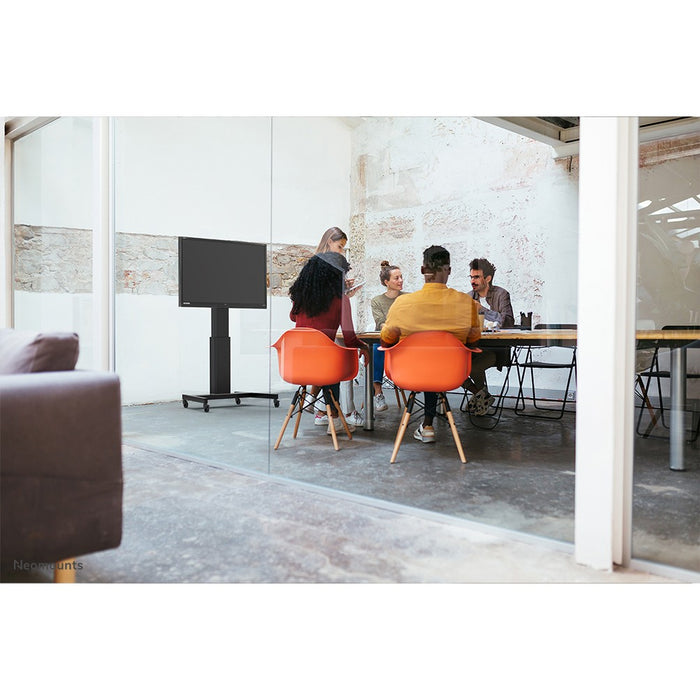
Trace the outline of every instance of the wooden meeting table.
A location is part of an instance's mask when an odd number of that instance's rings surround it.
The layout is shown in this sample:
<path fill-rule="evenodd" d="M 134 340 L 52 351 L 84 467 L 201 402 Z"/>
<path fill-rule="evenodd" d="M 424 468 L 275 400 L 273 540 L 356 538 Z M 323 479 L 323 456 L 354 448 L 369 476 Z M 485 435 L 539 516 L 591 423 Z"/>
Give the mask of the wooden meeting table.
<path fill-rule="evenodd" d="M 700 340 L 700 330 L 637 330 L 636 335 L 638 347 L 653 347 L 657 345 L 671 348 L 670 382 L 671 394 L 670 427 L 670 469 L 676 471 L 684 471 L 684 444 L 685 440 L 684 413 L 686 398 L 686 345 L 695 340 Z M 524 330 L 514 328 L 495 331 L 484 331 L 478 345 L 482 348 L 528 346 L 577 346 L 577 329 L 546 329 Z M 369 363 L 365 370 L 364 403 L 365 408 L 364 429 L 368 431 L 374 430 L 373 350 L 373 346 L 380 344 L 380 333 L 376 331 L 357 332 L 358 337 L 370 346 Z"/>

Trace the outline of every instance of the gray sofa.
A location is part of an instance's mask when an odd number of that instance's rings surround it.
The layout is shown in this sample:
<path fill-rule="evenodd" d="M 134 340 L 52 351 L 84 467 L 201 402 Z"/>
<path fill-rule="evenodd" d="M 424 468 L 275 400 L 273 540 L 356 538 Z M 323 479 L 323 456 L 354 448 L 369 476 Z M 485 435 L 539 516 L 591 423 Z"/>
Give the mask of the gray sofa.
<path fill-rule="evenodd" d="M 32 569 L 43 563 L 54 564 L 55 580 L 62 580 L 61 572 L 72 563 L 55 564 L 72 559 L 73 572 L 82 568 L 78 558 L 83 554 L 118 547 L 122 536 L 122 478 L 120 385 L 117 375 L 107 372 L 74 370 L 79 352 L 77 335 L 69 333 L 39 334 L 0 328 L 0 558 L 4 573 Z"/>

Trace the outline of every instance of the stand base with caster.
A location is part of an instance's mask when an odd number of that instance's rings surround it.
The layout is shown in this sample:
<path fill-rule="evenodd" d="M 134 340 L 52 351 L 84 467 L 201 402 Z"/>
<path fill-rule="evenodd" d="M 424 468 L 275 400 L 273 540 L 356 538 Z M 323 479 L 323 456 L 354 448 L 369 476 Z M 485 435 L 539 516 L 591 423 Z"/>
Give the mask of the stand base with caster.
<path fill-rule="evenodd" d="M 273 400 L 275 407 L 279 407 L 279 399 L 278 394 L 267 393 L 231 392 L 230 371 L 230 346 L 228 308 L 216 307 L 211 309 L 210 365 L 210 393 L 194 395 L 182 394 L 182 404 L 187 409 L 189 400 L 203 404 L 204 412 L 209 412 L 209 401 L 223 399 L 234 399 L 238 406 L 242 398 L 259 398 Z"/>
<path fill-rule="evenodd" d="M 204 412 L 209 412 L 209 401 L 213 400 L 234 399 L 236 404 L 239 405 L 242 398 L 260 398 L 273 400 L 274 406 L 279 408 L 279 398 L 277 394 L 255 393 L 235 392 L 233 393 L 222 393 L 199 395 L 190 395 L 182 394 L 182 400 L 183 406 L 187 408 L 190 401 L 202 403 Z"/>

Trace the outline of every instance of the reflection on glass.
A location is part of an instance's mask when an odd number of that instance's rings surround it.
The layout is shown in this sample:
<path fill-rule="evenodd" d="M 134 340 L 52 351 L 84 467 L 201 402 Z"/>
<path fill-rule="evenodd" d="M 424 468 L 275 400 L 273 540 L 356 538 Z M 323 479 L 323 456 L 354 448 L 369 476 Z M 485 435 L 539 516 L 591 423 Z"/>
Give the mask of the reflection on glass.
<path fill-rule="evenodd" d="M 14 144 L 14 240 L 13 285 L 14 323 L 16 328 L 35 331 L 66 331 L 79 333 L 80 351 L 77 367 L 83 369 L 93 368 L 92 266 L 92 120 L 85 118 L 61 118 L 22 138 Z"/>
<path fill-rule="evenodd" d="M 274 345 L 294 324 L 289 290 L 329 229 L 342 230 L 340 254 L 347 260 L 345 305 L 349 306 L 355 331 L 374 347 L 378 339 L 372 301 L 395 289 L 394 305 L 424 287 L 423 252 L 432 246 L 443 246 L 450 254 L 448 288 L 461 296 L 475 293 L 484 319 L 484 334 L 524 318 L 532 324 L 576 324 L 578 164 L 570 158 L 558 159 L 552 148 L 473 118 L 296 118 L 271 119 L 117 119 L 115 140 L 117 368 L 123 381 L 125 432 L 135 442 L 239 468 L 262 471 L 314 485 L 566 541 L 573 541 L 575 414 L 568 408 L 558 420 L 531 419 L 511 411 L 520 384 L 508 362 L 514 343 L 508 342 L 483 365 L 483 387 L 455 388 L 446 395 L 466 462 L 461 461 L 444 405 L 440 402 L 433 417 L 434 442 L 420 434 L 419 426 L 427 427 L 420 409 L 415 411 L 395 461 L 391 456 L 407 393 L 369 370 L 369 358 L 339 384 L 339 410 L 354 430 L 338 432 L 335 451 L 326 416 L 311 406 L 291 422 L 274 450 L 297 386 L 285 380 Z M 280 407 L 253 400 L 234 406 L 214 406 L 201 421 L 201 407 L 183 407 L 176 397 L 188 392 L 201 393 L 208 381 L 209 314 L 206 309 L 178 309 L 174 262 L 178 235 L 268 242 L 269 309 L 231 311 L 232 386 L 259 392 L 263 376 L 269 391 L 280 393 Z M 564 400 L 567 369 L 536 374 L 538 399 Z M 485 280 L 472 280 L 473 260 L 486 259 L 495 269 L 479 268 Z M 495 286 L 509 293 L 510 309 L 501 308 L 494 296 Z M 384 266 L 401 271 L 401 284 L 382 278 Z M 454 306 L 446 303 L 434 312 L 447 324 Z M 546 360 L 564 348 L 542 347 Z M 385 400 L 381 409 L 375 403 L 377 385 Z M 575 386 L 569 401 L 575 407 Z"/>
<path fill-rule="evenodd" d="M 638 342 L 637 358 L 634 483 L 633 528 L 633 556 L 655 562 L 700 571 L 700 460 L 698 434 L 700 419 L 700 348 L 674 349 L 692 343 L 690 337 L 684 341 Z M 700 331 L 700 156 L 694 155 L 698 138 L 696 134 L 672 140 L 640 145 L 641 161 L 639 175 L 637 328 L 641 330 L 684 329 Z"/>
<path fill-rule="evenodd" d="M 509 326 L 522 314 L 533 323 L 576 323 L 577 233 L 577 167 L 569 159 L 557 160 L 552 148 L 471 118 L 273 119 L 273 249 L 280 282 L 274 297 L 273 336 L 279 337 L 291 326 L 288 290 L 325 230 L 334 225 L 348 233 L 344 252 L 351 267 L 349 275 L 364 282 L 351 299 L 355 330 L 371 344 L 377 346 L 377 303 L 385 299 L 387 308 L 424 287 L 423 252 L 434 244 L 450 252 L 451 267 L 447 288 L 463 295 L 474 292 L 470 262 L 481 257 L 495 264 L 490 283 L 510 292 Z M 340 384 L 340 407 L 355 422 L 351 440 L 340 431 L 337 451 L 333 448 L 323 413 L 302 413 L 295 440 L 288 431 L 270 458 L 271 473 L 322 486 L 567 541 L 573 541 L 574 449 L 574 414 L 568 412 L 558 421 L 542 421 L 513 416 L 511 398 L 497 421 L 475 414 L 476 404 L 492 417 L 496 398 L 507 392 L 514 398 L 518 382 L 506 381 L 509 347 L 505 347 L 505 361 L 485 363 L 484 391 L 480 403 L 460 386 L 446 395 L 467 462 L 462 464 L 444 409 L 433 416 L 434 441 L 416 433 L 426 420 L 419 406 L 414 412 L 394 464 L 390 460 L 407 392 L 362 364 L 355 379 Z M 536 378 L 546 397 L 561 399 L 566 382 L 566 371 Z M 388 281 L 381 277 L 386 266 L 400 271 L 402 296 L 387 297 Z M 270 369 L 288 408 L 295 388 L 281 381 L 274 355 Z M 490 327 L 499 323 L 493 297 L 480 301 Z M 295 162 L 305 185 L 289 197 L 292 186 L 287 174 Z M 448 324 L 455 305 L 436 306 L 435 322 Z M 272 415 L 271 433 L 277 437 L 285 416 Z M 552 357 L 561 348 L 544 348 Z"/>

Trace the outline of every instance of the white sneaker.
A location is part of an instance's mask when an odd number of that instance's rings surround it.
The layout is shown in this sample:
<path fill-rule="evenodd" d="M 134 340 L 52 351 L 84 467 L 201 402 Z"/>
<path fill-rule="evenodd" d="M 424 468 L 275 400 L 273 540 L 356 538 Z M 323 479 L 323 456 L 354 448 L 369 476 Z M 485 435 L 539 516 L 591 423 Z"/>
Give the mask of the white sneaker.
<path fill-rule="evenodd" d="M 336 434 L 345 433 L 345 428 L 342 422 L 342 420 L 339 416 L 333 419 L 333 423 L 335 430 Z M 350 432 L 354 432 L 356 426 L 346 420 Z M 327 429 L 327 434 L 332 435 L 330 423 Z"/>
<path fill-rule="evenodd" d="M 382 392 L 379 394 L 375 395 L 374 400 L 375 412 L 381 412 L 387 410 L 388 408 L 385 397 Z"/>
<path fill-rule="evenodd" d="M 427 426 L 419 425 L 419 426 L 414 433 L 413 437 L 418 440 L 422 441 L 424 443 L 435 443 L 435 432 L 433 426 Z"/>
<path fill-rule="evenodd" d="M 314 421 L 315 425 L 327 425 L 328 423 L 328 418 L 327 414 L 318 412 L 315 415 Z"/>
<path fill-rule="evenodd" d="M 364 425 L 364 418 L 359 412 L 355 411 L 352 413 L 346 415 L 346 422 L 350 425 L 360 427 Z"/>
<path fill-rule="evenodd" d="M 487 413 L 491 405 L 495 402 L 495 398 L 489 394 L 486 390 L 482 388 L 471 397 L 468 403 L 468 408 L 470 412 L 477 416 L 482 416 Z"/>

